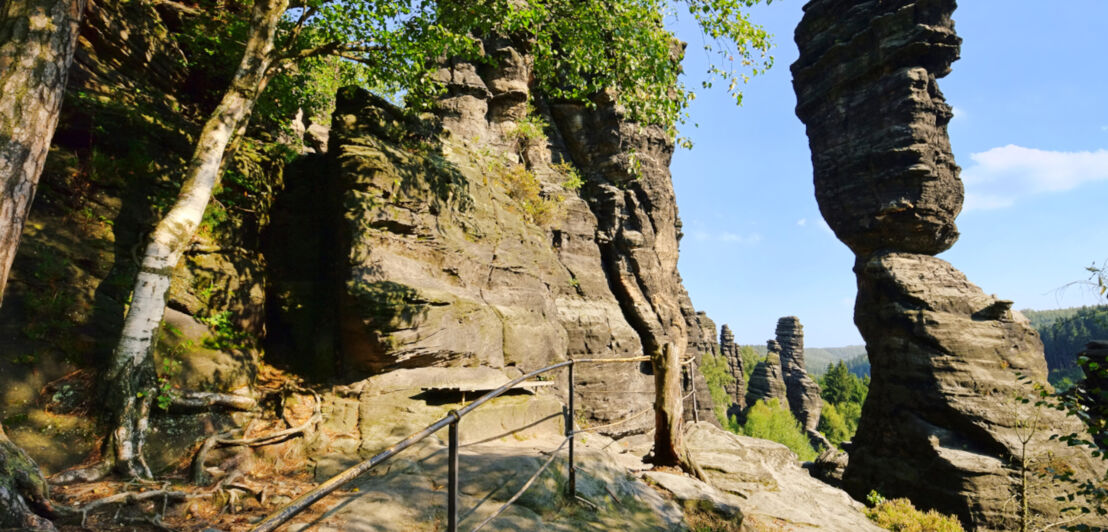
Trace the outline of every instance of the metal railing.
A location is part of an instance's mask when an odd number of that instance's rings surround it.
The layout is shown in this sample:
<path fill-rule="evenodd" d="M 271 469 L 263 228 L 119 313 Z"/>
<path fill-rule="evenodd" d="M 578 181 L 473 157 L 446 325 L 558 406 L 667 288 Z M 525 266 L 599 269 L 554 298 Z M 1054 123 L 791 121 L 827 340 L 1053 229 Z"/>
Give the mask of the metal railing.
<path fill-rule="evenodd" d="M 475 527 L 472 531 L 477 531 L 505 510 L 526 491 L 538 476 L 550 466 L 559 451 L 568 443 L 568 466 L 566 491 L 571 497 L 576 496 L 576 471 L 574 465 L 574 441 L 576 432 L 588 432 L 610 427 L 630 421 L 652 410 L 647 409 L 614 423 L 582 430 L 575 430 L 573 420 L 575 406 L 574 379 L 574 368 L 577 364 L 588 363 L 594 364 L 640 362 L 649 361 L 649 356 L 604 359 L 573 359 L 539 369 L 510 381 L 458 410 L 450 410 L 447 415 L 372 457 L 349 468 L 301 495 L 281 509 L 273 513 L 257 524 L 252 532 L 267 532 L 272 531 L 330 493 L 411 446 L 425 439 L 443 428 L 448 426 L 448 473 L 447 532 L 457 532 L 458 522 L 458 452 L 459 444 L 458 425 L 462 417 L 489 401 L 505 393 L 524 381 L 564 367 L 568 367 L 568 406 L 563 410 L 565 418 L 565 437 L 545 462 L 508 501 Z M 684 367 L 692 361 L 691 357 L 680 364 Z M 692 395 L 695 403 L 695 392 L 690 392 L 682 401 Z"/>

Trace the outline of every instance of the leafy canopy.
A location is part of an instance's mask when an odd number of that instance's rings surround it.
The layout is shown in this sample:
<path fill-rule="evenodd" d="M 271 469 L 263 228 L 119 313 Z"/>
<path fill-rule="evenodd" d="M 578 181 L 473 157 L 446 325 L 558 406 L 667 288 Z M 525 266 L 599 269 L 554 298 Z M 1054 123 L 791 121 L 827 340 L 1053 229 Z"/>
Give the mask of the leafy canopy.
<path fill-rule="evenodd" d="M 665 126 L 673 136 L 695 94 L 679 78 L 682 47 L 664 27 L 664 21 L 686 13 L 694 19 L 705 36 L 705 49 L 715 58 L 701 86 L 709 88 L 717 81 L 728 83 L 728 92 L 741 104 L 740 83 L 772 66 L 769 34 L 742 12 L 762 0 L 320 0 L 309 0 L 288 11 L 277 38 L 278 52 L 283 59 L 280 75 L 270 86 L 277 93 L 271 97 L 277 102 L 323 101 L 329 98 L 305 80 L 305 72 L 323 76 L 327 91 L 341 82 L 355 82 L 383 95 L 402 95 L 411 107 L 426 107 L 443 89 L 432 75 L 446 57 L 493 65 L 497 59 L 484 54 L 479 36 L 505 36 L 526 47 L 532 57 L 536 89 L 551 98 L 584 102 L 609 89 L 634 121 Z M 221 45 L 236 41 L 228 38 Z M 231 11 L 246 14 L 246 9 Z"/>

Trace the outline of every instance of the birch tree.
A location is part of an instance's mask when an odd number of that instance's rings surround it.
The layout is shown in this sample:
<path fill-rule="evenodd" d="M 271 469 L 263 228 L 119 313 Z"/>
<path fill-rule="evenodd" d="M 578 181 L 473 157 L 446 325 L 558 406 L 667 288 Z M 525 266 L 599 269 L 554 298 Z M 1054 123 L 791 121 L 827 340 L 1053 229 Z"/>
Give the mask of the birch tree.
<path fill-rule="evenodd" d="M 67 78 L 87 0 L 6 0 L 0 3 L 0 301 L 1 305 L 10 270 L 57 122 Z"/>
<path fill-rule="evenodd" d="M 581 2 L 574 0 L 349 0 L 341 2 L 314 0 L 291 5 L 289 0 L 255 0 L 251 9 L 249 29 L 240 64 L 218 107 L 207 119 L 189 163 L 179 197 L 149 237 L 121 335 L 105 376 L 110 386 L 108 405 L 114 419 L 107 461 L 95 470 L 102 472 L 112 469 L 125 477 L 150 477 L 142 455 L 148 416 L 155 393 L 154 352 L 174 268 L 193 237 L 219 180 L 222 158 L 235 132 L 244 129 L 259 98 L 273 77 L 315 57 L 332 56 L 364 65 L 362 81 L 372 87 L 405 92 L 410 106 L 430 104 L 439 90 L 430 75 L 444 57 L 483 62 L 478 36 L 499 35 L 519 36 L 531 45 L 538 85 L 553 97 L 583 99 L 606 87 L 613 87 L 638 120 L 675 126 L 692 95 L 677 80 L 679 69 L 672 57 L 672 36 L 662 28 L 662 17 L 676 5 L 662 0 L 604 0 Z M 768 48 L 768 35 L 748 21 L 738 8 L 751 5 L 757 0 L 682 0 L 707 34 L 730 45 L 718 49 L 728 61 L 749 65 Z M 677 426 L 669 414 L 665 416 L 667 444 L 680 456 L 680 401 L 662 401 L 669 413 L 676 403 Z M 735 69 L 713 67 L 714 75 L 739 79 Z M 661 374 L 680 373 L 680 364 Z"/>

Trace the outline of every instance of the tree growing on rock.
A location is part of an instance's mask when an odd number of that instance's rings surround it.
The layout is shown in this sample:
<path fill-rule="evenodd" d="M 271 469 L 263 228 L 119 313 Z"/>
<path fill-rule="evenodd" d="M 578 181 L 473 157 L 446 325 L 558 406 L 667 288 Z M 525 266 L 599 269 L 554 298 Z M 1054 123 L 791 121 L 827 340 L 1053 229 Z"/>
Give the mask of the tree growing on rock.
<path fill-rule="evenodd" d="M 666 125 L 672 135 L 692 93 L 678 82 L 679 67 L 673 59 L 672 36 L 661 26 L 664 15 L 683 5 L 718 46 L 720 61 L 710 74 L 731 81 L 731 92 L 738 96 L 735 81 L 769 66 L 767 33 L 750 22 L 739 8 L 754 5 L 758 0 L 605 0 L 597 2 L 496 0 L 460 2 L 449 0 L 357 0 L 341 2 L 322 0 L 257 0 L 236 7 L 245 14 L 241 57 L 230 82 L 199 134 L 176 201 L 149 235 L 118 344 L 103 376 L 109 387 L 107 405 L 112 427 L 104 454 L 106 461 L 90 471 L 97 474 L 112 470 L 125 477 L 150 477 L 143 455 L 149 412 L 157 391 L 153 358 L 173 271 L 193 237 L 220 178 L 225 152 L 249 121 L 265 90 L 275 78 L 320 57 L 332 57 L 365 65 L 359 82 L 387 93 L 403 92 L 411 106 L 419 108 L 433 101 L 439 90 L 431 75 L 442 58 L 455 57 L 474 62 L 486 61 L 477 35 L 517 36 L 535 58 L 536 85 L 552 98 L 584 100 L 603 89 L 612 89 L 635 120 Z M 684 456 L 680 443 L 680 400 L 660 396 L 659 427 L 661 456 Z M 656 374 L 664 376 L 670 357 L 657 357 Z M 659 392 L 664 395 L 670 387 L 660 385 Z M 206 16 L 203 8 L 192 16 Z"/>

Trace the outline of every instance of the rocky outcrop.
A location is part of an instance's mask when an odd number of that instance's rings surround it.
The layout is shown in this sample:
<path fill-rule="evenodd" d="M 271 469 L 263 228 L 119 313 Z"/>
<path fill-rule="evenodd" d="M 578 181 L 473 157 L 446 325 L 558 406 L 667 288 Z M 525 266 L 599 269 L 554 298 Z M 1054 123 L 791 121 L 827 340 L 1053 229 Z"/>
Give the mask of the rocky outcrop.
<path fill-rule="evenodd" d="M 974 530 L 1011 529 L 1017 525 L 1012 508 L 1021 467 L 1044 467 L 1047 460 L 1060 460 L 1079 472 L 1103 471 L 1084 453 L 1049 440 L 1050 434 L 1074 428 L 1058 413 L 1019 403 L 1016 398 L 1035 396 L 1033 383 L 1046 384 L 1046 368 L 1041 343 L 1027 321 L 1005 301 L 985 294 L 945 261 L 930 256 L 949 248 L 959 236 L 954 221 L 964 197 L 946 130 L 952 114 L 937 85 L 959 53 L 960 40 L 953 30 L 954 0 L 859 1 L 847 6 L 836 0 L 812 0 L 795 34 L 801 57 L 792 66 L 799 118 L 806 124 L 812 156 L 816 194 L 822 214 L 836 234 L 857 256 L 854 270 L 859 281 L 854 320 L 866 342 L 872 368 L 872 382 L 844 476 L 845 488 L 859 498 L 873 488 L 890 497 L 908 497 L 921 506 L 953 513 Z M 1032 490 L 1028 501 L 1034 514 L 1054 519 L 1059 515 L 1058 485 Z M 1022 437 L 1030 437 L 1031 462 L 1020 463 Z M 1030 419 L 1042 421 L 1028 432 Z"/>
<path fill-rule="evenodd" d="M 713 411 L 713 403 L 707 381 L 700 369 L 705 355 L 720 356 L 720 346 L 716 341 L 716 325 L 704 312 L 700 311 L 686 317 L 689 333 L 687 356 L 694 359 L 692 364 L 686 367 L 683 380 L 683 387 L 686 394 L 693 392 L 684 403 L 684 417 L 686 421 L 705 421 L 718 426 L 720 422 Z M 692 310 L 691 302 L 683 305 L 683 308 Z"/>
<path fill-rule="evenodd" d="M 414 367 L 490 367 L 512 373 L 536 369 L 565 359 L 619 357 L 653 353 L 669 343 L 684 357 L 717 352 L 714 323 L 694 310 L 677 273 L 678 220 L 668 166 L 673 146 L 664 129 L 632 125 L 612 101 L 601 95 L 595 107 L 543 100 L 529 95 L 530 61 L 507 41 L 487 40 L 484 52 L 497 58 L 497 68 L 450 62 L 437 74 L 449 89 L 433 115 L 415 119 L 363 91 L 345 90 L 339 95 L 327 157 L 333 169 L 333 181 L 319 186 L 334 189 L 341 199 L 336 264 L 315 269 L 337 271 L 325 302 L 304 303 L 339 309 L 332 333 L 342 374 L 361 376 Z M 653 383 L 648 364 L 583 365 L 576 369 L 577 388 L 587 421 L 608 424 L 652 407 Z M 696 417 L 712 420 L 710 395 L 702 375 L 692 371 L 687 386 L 696 392 Z M 616 435 L 645 431 L 652 423 L 648 415 L 610 430 Z M 566 188 L 567 171 L 578 172 L 586 184 L 579 190 Z M 542 130 L 542 135 L 520 130 L 523 122 Z M 692 399 L 685 413 L 693 418 Z M 528 112 L 528 100 L 538 109 Z"/>
<path fill-rule="evenodd" d="M 738 506 L 742 514 L 743 530 L 812 530 L 875 531 L 882 530 L 865 517 L 862 504 L 853 500 L 845 493 L 813 478 L 800 466 L 794 453 L 779 443 L 734 434 L 704 423 L 690 425 L 686 432 L 686 440 L 694 460 L 705 469 L 709 484 L 732 498 L 720 502 Z"/>
<path fill-rule="evenodd" d="M 728 416 L 737 411 L 740 412 L 745 406 L 745 398 L 746 390 L 745 375 L 742 356 L 739 347 L 735 342 L 733 334 L 728 325 L 724 324 L 721 328 L 719 341 L 721 353 L 727 362 L 729 372 L 733 379 L 731 383 L 726 386 L 726 391 L 731 400 L 731 405 L 728 405 Z"/>
<path fill-rule="evenodd" d="M 756 365 L 750 378 L 745 398 L 747 409 L 759 401 L 768 401 L 776 398 L 782 406 L 789 404 L 781 365 L 779 344 L 774 340 L 768 340 L 767 345 L 767 352 L 766 359 Z"/>
<path fill-rule="evenodd" d="M 830 448 L 831 444 L 816 430 L 819 422 L 822 405 L 819 386 L 807 373 L 804 358 L 803 327 L 796 316 L 779 318 L 776 329 L 776 340 L 781 349 L 781 362 L 789 409 L 816 447 Z"/>

